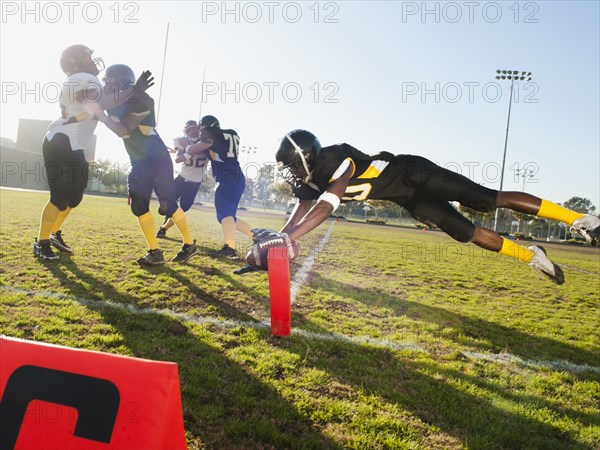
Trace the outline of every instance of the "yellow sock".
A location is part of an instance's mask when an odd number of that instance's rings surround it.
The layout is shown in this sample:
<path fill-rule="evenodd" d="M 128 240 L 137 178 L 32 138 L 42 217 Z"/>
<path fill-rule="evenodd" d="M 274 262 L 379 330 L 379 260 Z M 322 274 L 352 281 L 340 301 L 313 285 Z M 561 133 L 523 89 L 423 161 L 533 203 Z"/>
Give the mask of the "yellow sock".
<path fill-rule="evenodd" d="M 161 227 L 166 230 L 167 229 L 171 228 L 175 223 L 172 218 L 169 218 Z"/>
<path fill-rule="evenodd" d="M 63 223 L 66 218 L 69 214 L 72 208 L 68 207 L 63 211 L 61 211 L 51 230 L 52 233 L 55 233 L 60 230 Z"/>
<path fill-rule="evenodd" d="M 236 223 L 236 229 L 244 234 L 250 238 L 254 237 L 253 236 L 250 225 L 244 221 L 238 218 L 235 223 Z"/>
<path fill-rule="evenodd" d="M 224 242 L 231 248 L 235 249 L 235 236 L 236 224 L 233 217 L 231 216 L 222 219 L 221 223 L 223 232 Z"/>
<path fill-rule="evenodd" d="M 183 240 L 184 244 L 193 244 L 193 240 L 188 226 L 187 221 L 185 214 L 181 208 L 177 208 L 177 209 L 173 214 L 171 218 L 179 230 Z"/>
<path fill-rule="evenodd" d="M 148 212 L 138 217 L 139 225 L 146 240 L 148 245 L 149 249 L 153 250 L 158 248 L 158 243 L 156 238 L 155 231 L 152 214 Z"/>
<path fill-rule="evenodd" d="M 503 242 L 502 247 L 499 252 L 501 254 L 506 255 L 524 262 L 527 263 L 531 262 L 534 256 L 534 252 L 503 237 Z"/>
<path fill-rule="evenodd" d="M 565 208 L 551 202 L 544 200 L 543 199 L 540 208 L 536 215 L 540 217 L 551 219 L 563 222 L 569 225 L 572 225 L 574 221 L 586 215 Z"/>
<path fill-rule="evenodd" d="M 61 212 L 55 205 L 48 201 L 43 210 L 40 221 L 40 226 L 38 234 L 38 240 L 48 240 L 53 227 Z"/>

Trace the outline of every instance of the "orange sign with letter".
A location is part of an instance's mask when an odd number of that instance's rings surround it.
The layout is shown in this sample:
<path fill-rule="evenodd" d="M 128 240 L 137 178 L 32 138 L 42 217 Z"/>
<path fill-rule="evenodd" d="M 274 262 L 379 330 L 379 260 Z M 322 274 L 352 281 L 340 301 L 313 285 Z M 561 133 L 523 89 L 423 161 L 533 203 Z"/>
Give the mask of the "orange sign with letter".
<path fill-rule="evenodd" d="M 0 336 L 0 449 L 79 449 L 186 449 L 178 371 L 176 363 L 154 361 L 46 344 Z"/>

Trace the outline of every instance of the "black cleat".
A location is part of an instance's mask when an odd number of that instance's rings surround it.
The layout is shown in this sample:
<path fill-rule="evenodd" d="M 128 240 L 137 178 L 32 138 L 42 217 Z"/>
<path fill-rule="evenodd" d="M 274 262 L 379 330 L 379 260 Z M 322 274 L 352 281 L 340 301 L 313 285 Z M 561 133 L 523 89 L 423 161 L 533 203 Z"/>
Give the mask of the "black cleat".
<path fill-rule="evenodd" d="M 166 232 L 167 230 L 161 227 L 160 227 L 156 234 L 156 237 L 159 238 L 166 238 Z"/>
<path fill-rule="evenodd" d="M 137 261 L 140 266 L 154 266 L 163 265 L 165 261 L 164 260 L 163 253 L 161 249 L 154 249 L 152 250 L 148 250 L 147 254 L 143 257 L 138 258 Z"/>
<path fill-rule="evenodd" d="M 185 262 L 194 256 L 198 254 L 198 250 L 196 244 L 196 240 L 194 240 L 192 244 L 183 244 L 182 249 L 178 253 L 171 261 L 181 263 Z"/>
<path fill-rule="evenodd" d="M 33 250 L 34 256 L 41 259 L 46 261 L 55 260 L 59 259 L 59 256 L 54 253 L 51 247 L 50 240 L 43 240 L 39 241 L 36 239 L 33 246 Z"/>
<path fill-rule="evenodd" d="M 210 253 L 210 257 L 211 256 L 215 258 L 225 258 L 234 260 L 238 260 L 239 258 L 238 254 L 237 254 L 236 250 L 230 247 L 226 244 L 224 244 L 222 248 L 220 250 Z"/>
<path fill-rule="evenodd" d="M 65 253 L 69 253 L 72 254 L 73 252 L 72 248 L 64 242 L 63 238 L 62 237 L 62 232 L 63 231 L 59 230 L 55 233 L 51 233 L 50 236 L 49 240 L 52 245 L 53 246 L 60 251 Z"/>
<path fill-rule="evenodd" d="M 562 269 L 558 265 L 554 263 L 547 257 L 545 249 L 541 246 L 532 246 L 528 249 L 534 252 L 534 257 L 529 264 L 534 270 L 544 275 L 557 284 L 560 285 L 564 283 L 564 275 Z"/>

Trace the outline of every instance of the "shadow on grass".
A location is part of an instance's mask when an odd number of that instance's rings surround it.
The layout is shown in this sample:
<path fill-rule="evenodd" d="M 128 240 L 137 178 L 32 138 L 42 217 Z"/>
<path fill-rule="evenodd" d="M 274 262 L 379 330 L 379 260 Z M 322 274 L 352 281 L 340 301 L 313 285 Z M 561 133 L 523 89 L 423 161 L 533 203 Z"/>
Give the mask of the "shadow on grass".
<path fill-rule="evenodd" d="M 337 449 L 341 447 L 316 429 L 309 419 L 299 413 L 294 405 L 281 397 L 275 389 L 257 379 L 237 363 L 227 357 L 218 342 L 208 342 L 194 335 L 187 326 L 175 319 L 161 315 L 149 314 L 138 314 L 115 307 L 89 303 L 86 307 L 103 315 L 104 321 L 120 333 L 126 345 L 136 357 L 178 362 L 181 383 L 185 428 L 207 448 L 221 449 L 308 448 L 318 449 L 327 448 Z M 83 271 L 72 261 L 45 266 L 73 296 L 102 292 L 107 298 L 116 303 L 131 304 L 131 296 L 116 291 L 114 287 Z M 155 268 L 170 271 L 183 282 L 185 277 L 169 268 Z M 239 318 L 239 312 L 229 310 L 233 314 Z"/>
<path fill-rule="evenodd" d="M 558 407 L 541 398 L 516 396 L 507 389 L 488 386 L 475 377 L 445 371 L 430 360 L 415 358 L 405 354 L 401 357 L 394 351 L 339 342 L 324 344 L 317 343 L 310 348 L 311 356 L 305 364 L 329 373 L 338 382 L 353 386 L 358 390 L 377 397 L 408 411 L 429 426 L 433 426 L 458 439 L 467 447 L 475 449 L 574 449 L 591 450 L 595 447 L 577 441 L 575 435 L 545 422 L 551 416 L 555 418 L 567 415 L 574 421 L 588 427 L 593 421 L 598 424 L 598 416 L 583 416 L 578 412 Z M 306 343 L 298 338 L 280 342 L 279 345 L 304 357 L 306 353 Z M 444 442 L 435 441 L 441 437 L 429 436 L 433 440 L 424 446 L 445 447 Z M 394 429 L 386 430 L 383 424 L 377 428 L 380 433 L 394 433 Z M 512 406 L 512 411 L 495 406 L 499 403 Z M 515 410 L 524 411 L 518 414 Z"/>
<path fill-rule="evenodd" d="M 458 335 L 463 334 L 471 338 L 487 341 L 489 344 L 465 340 L 444 334 L 442 339 L 450 339 L 462 345 L 469 346 L 475 346 L 479 350 L 494 352 L 506 351 L 527 359 L 538 359 L 567 360 L 573 363 L 596 365 L 600 358 L 600 351 L 585 350 L 550 338 L 537 336 L 502 325 L 482 319 L 459 314 L 440 307 L 432 306 L 405 299 L 379 291 L 375 292 L 371 289 L 362 288 L 352 285 L 335 281 L 315 272 L 311 277 L 312 283 L 337 292 L 342 291 L 347 298 L 366 305 L 386 308 L 392 311 L 396 316 L 405 316 L 412 319 L 437 324 L 440 328 L 451 327 L 459 331 Z"/>

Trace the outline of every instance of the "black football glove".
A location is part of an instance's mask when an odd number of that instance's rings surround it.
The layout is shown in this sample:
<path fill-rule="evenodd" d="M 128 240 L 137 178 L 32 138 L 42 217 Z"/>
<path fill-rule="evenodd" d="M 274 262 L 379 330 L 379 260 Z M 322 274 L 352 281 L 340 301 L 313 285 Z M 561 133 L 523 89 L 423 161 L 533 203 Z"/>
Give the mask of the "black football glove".
<path fill-rule="evenodd" d="M 148 69 L 140 75 L 135 84 L 135 88 L 134 92 L 138 93 L 140 92 L 144 92 L 152 86 L 154 85 L 154 78 L 152 74 Z"/>
<path fill-rule="evenodd" d="M 253 239 L 254 243 L 256 243 L 272 237 L 276 237 L 280 234 L 274 230 L 270 229 L 262 228 L 256 228 L 251 230 L 253 234 Z"/>

